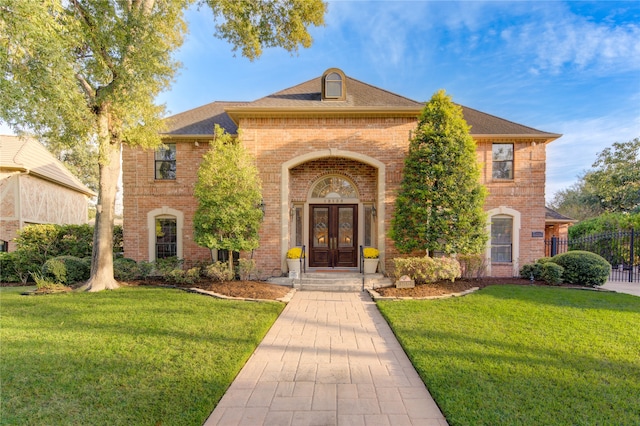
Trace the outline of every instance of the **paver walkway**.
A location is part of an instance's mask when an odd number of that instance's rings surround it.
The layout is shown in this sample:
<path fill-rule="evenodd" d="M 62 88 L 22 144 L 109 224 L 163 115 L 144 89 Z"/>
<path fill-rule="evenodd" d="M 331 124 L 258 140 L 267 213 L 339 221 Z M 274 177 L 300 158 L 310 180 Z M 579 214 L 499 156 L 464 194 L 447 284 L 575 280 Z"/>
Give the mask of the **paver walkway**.
<path fill-rule="evenodd" d="M 367 294 L 363 293 L 297 292 L 237 377 L 207 421 L 205 426 L 218 425 L 394 425 L 445 426 L 446 421 L 387 324 Z"/>

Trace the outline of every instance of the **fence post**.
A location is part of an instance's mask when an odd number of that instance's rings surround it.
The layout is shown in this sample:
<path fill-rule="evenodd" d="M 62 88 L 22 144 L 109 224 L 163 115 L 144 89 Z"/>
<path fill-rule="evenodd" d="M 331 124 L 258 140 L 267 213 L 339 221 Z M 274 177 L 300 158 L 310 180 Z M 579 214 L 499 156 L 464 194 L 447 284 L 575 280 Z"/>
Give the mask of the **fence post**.
<path fill-rule="evenodd" d="M 629 275 L 629 282 L 633 282 L 634 261 L 634 230 L 632 227 L 631 231 L 630 246 L 630 259 L 629 266 L 630 264 Z"/>
<path fill-rule="evenodd" d="M 551 257 L 554 257 L 557 253 L 557 243 L 558 245 L 557 237 L 554 235 L 551 240 Z"/>

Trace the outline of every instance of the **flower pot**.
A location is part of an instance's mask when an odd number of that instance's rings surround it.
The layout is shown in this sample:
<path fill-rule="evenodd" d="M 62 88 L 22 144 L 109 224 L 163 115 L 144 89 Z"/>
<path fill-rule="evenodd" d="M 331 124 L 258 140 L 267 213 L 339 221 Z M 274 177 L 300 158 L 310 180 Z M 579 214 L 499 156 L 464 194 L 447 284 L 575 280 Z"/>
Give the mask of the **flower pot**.
<path fill-rule="evenodd" d="M 371 274 L 376 272 L 378 264 L 378 259 L 369 259 L 365 258 L 364 261 L 364 273 Z"/>
<path fill-rule="evenodd" d="M 288 268 L 289 272 L 296 272 L 299 277 L 299 275 L 301 270 L 300 265 L 300 259 L 286 259 L 287 261 Z"/>

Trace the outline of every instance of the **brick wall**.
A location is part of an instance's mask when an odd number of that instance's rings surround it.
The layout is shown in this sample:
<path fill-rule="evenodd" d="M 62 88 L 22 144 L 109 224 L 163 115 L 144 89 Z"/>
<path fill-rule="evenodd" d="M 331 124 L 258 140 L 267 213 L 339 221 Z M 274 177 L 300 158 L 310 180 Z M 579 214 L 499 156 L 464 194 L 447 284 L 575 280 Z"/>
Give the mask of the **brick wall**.
<path fill-rule="evenodd" d="M 345 115 L 341 117 L 246 118 L 241 120 L 242 140 L 247 148 L 256 158 L 263 184 L 263 197 L 266 205 L 265 217 L 260 231 L 261 245 L 254 253 L 259 269 L 268 274 L 277 273 L 281 267 L 281 200 L 280 191 L 282 163 L 303 155 L 322 150 L 334 149 L 361 154 L 381 161 L 386 167 L 384 200 L 375 200 L 377 193 L 377 171 L 375 167 L 349 159 L 335 158 L 316 159 L 292 168 L 289 172 L 289 200 L 284 200 L 288 206 L 291 201 L 304 201 L 313 182 L 325 175 L 336 171 L 356 183 L 362 200 L 386 204 L 385 219 L 388 228 L 393 212 L 395 196 L 400 186 L 402 171 L 410 133 L 415 128 L 415 118 L 359 117 Z M 177 169 L 175 181 L 155 181 L 154 176 L 154 156 L 152 151 L 125 148 L 123 153 L 124 187 L 124 232 L 125 256 L 139 260 L 148 259 L 147 211 L 165 206 L 182 211 L 185 219 L 183 232 L 184 258 L 189 261 L 209 259 L 209 251 L 194 244 L 192 218 L 196 208 L 193 190 L 201 157 L 208 148 L 208 143 L 201 139 L 196 147 L 195 140 L 166 140 L 177 144 L 176 157 Z M 502 205 L 521 212 L 520 266 L 542 256 L 544 252 L 543 238 L 531 238 L 532 231 L 544 231 L 545 144 L 539 140 L 481 139 L 477 141 L 478 160 L 484 165 L 481 180 L 489 189 L 486 211 Z M 494 181 L 491 177 L 491 154 L 493 141 L 514 143 L 514 179 L 510 181 Z M 397 253 L 391 240 L 385 236 L 387 269 Z M 511 265 L 494 264 L 491 274 L 511 276 Z"/>

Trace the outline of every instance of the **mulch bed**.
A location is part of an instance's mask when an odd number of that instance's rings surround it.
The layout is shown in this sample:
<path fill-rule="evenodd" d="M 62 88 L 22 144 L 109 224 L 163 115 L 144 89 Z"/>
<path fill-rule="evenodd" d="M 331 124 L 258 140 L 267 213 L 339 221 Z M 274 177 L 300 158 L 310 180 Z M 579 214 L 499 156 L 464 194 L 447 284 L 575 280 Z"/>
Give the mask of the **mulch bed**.
<path fill-rule="evenodd" d="M 137 281 L 121 282 L 121 286 L 169 286 L 183 288 L 197 288 L 230 297 L 253 299 L 276 300 L 284 297 L 291 289 L 290 287 L 263 282 L 253 281 L 214 282 L 206 280 L 202 280 L 197 283 L 180 285 L 171 284 L 161 280 L 135 280 Z M 489 285 L 532 285 L 530 280 L 515 278 L 483 278 L 485 279 L 473 280 L 443 281 L 434 283 L 417 285 L 413 288 L 402 289 L 393 287 L 387 287 L 374 289 L 383 297 L 421 298 L 460 293 L 475 287 L 483 288 Z M 18 283 L 3 283 L 2 286 L 23 285 Z M 546 285 L 542 282 L 536 282 L 535 285 Z M 576 286 L 564 285 L 561 287 L 580 287 Z"/>

